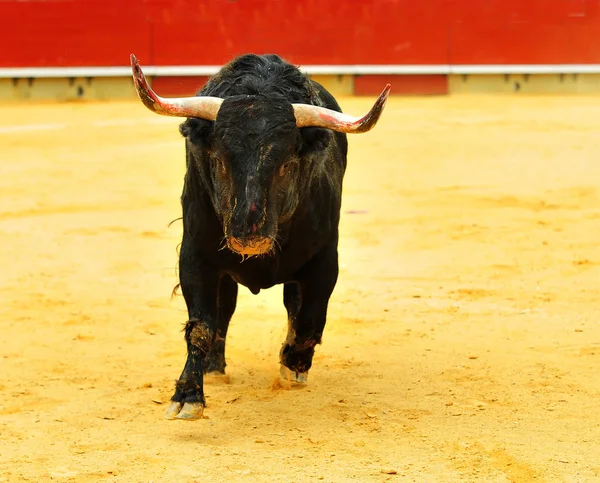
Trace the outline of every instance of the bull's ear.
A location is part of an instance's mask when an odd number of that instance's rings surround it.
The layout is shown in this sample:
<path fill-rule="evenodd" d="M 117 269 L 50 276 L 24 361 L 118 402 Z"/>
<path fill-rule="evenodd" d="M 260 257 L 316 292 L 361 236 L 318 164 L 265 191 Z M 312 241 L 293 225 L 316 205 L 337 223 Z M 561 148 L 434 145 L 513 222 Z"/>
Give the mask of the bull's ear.
<path fill-rule="evenodd" d="M 213 122 L 197 118 L 189 118 L 178 127 L 181 135 L 195 144 L 205 144 L 209 142 L 213 129 Z"/>
<path fill-rule="evenodd" d="M 333 134 L 331 130 L 313 127 L 300 128 L 300 133 L 302 141 L 299 155 L 304 155 L 324 150 L 332 140 Z"/>

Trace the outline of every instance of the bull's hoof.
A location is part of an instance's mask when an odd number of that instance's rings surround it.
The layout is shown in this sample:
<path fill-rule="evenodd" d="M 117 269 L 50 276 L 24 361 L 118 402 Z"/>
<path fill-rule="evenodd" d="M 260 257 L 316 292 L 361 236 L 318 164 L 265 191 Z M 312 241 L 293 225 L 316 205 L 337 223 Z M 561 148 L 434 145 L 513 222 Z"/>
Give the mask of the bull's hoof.
<path fill-rule="evenodd" d="M 280 363 L 287 368 L 293 373 L 295 372 L 298 375 L 304 375 L 304 379 L 306 379 L 306 375 L 311 367 L 314 353 L 314 341 L 308 341 L 307 343 L 300 345 L 292 345 L 286 342 L 283 346 L 280 355 Z"/>
<path fill-rule="evenodd" d="M 168 420 L 174 419 L 179 413 L 182 407 L 182 404 L 178 402 L 172 401 L 167 409 L 166 413 L 165 414 L 165 419 L 170 419 Z"/>
<path fill-rule="evenodd" d="M 281 364 L 280 367 L 280 375 L 283 380 L 288 381 L 294 382 L 298 384 L 307 384 L 308 371 L 304 372 L 293 371 Z"/>
<path fill-rule="evenodd" d="M 172 401 L 165 414 L 165 418 L 171 420 L 175 419 L 184 420 L 192 420 L 203 419 L 203 415 L 204 405 L 199 402 L 192 403 L 188 402 L 183 404 L 179 402 Z"/>

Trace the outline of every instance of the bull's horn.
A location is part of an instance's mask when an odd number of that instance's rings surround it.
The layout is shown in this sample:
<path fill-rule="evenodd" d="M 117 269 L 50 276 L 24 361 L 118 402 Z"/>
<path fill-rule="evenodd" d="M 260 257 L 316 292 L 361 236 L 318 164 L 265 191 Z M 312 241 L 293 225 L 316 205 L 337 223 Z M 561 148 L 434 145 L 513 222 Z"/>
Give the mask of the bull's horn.
<path fill-rule="evenodd" d="M 144 75 L 135 54 L 131 54 L 130 58 L 135 86 L 138 94 L 144 105 L 150 110 L 158 114 L 169 116 L 182 117 L 193 117 L 200 118 L 212 121 L 216 120 L 217 114 L 224 99 L 213 97 L 161 98 L 150 87 Z"/>
<path fill-rule="evenodd" d="M 366 132 L 373 128 L 377 122 L 384 108 L 391 88 L 391 84 L 387 84 L 370 111 L 364 116 L 359 118 L 335 111 L 317 106 L 304 104 L 293 104 L 294 113 L 298 127 L 321 127 L 344 133 L 353 133 L 357 134 Z"/>

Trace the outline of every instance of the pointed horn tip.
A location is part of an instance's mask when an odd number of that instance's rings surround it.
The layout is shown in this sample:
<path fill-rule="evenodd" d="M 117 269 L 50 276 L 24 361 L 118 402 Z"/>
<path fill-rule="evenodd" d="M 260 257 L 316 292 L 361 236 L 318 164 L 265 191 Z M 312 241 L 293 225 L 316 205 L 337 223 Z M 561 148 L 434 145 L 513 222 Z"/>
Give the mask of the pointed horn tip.
<path fill-rule="evenodd" d="M 142 84 L 146 83 L 145 76 L 142 70 L 138 60 L 136 56 L 132 53 L 130 56 L 131 67 L 134 80 L 137 86 L 138 84 Z"/>
<path fill-rule="evenodd" d="M 391 85 L 392 84 L 388 83 L 383 90 L 380 96 L 383 99 L 387 99 L 388 95 L 389 96 L 391 89 Z"/>

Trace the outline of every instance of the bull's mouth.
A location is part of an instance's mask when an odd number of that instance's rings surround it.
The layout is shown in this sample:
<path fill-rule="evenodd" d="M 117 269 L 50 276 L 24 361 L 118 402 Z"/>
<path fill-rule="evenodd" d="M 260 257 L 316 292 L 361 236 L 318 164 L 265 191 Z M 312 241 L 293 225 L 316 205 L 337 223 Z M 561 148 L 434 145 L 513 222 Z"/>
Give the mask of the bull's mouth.
<path fill-rule="evenodd" d="M 230 250 L 245 257 L 258 256 L 267 254 L 271 252 L 273 248 L 273 242 L 271 238 L 267 237 L 255 237 L 242 240 L 232 236 L 228 237 L 228 246 Z"/>

